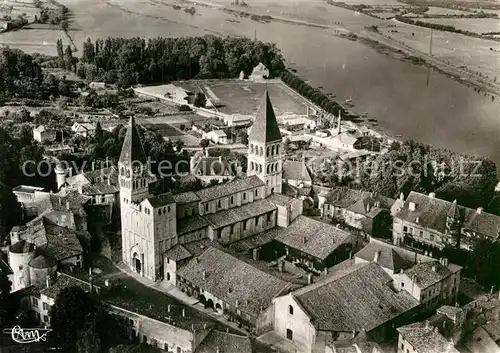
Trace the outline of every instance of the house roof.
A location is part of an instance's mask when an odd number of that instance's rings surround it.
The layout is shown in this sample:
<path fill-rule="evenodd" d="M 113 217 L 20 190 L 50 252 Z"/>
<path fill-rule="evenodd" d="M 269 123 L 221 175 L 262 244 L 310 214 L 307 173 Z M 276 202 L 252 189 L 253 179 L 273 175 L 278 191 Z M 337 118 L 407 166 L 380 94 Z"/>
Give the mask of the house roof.
<path fill-rule="evenodd" d="M 180 219 L 177 220 L 177 233 L 178 235 L 182 235 L 188 233 L 207 227 L 210 224 L 207 220 L 202 217 L 198 215 L 193 215 L 193 216 Z"/>
<path fill-rule="evenodd" d="M 267 200 L 276 205 L 283 206 L 284 206 L 290 203 L 294 200 L 294 198 L 289 196 L 284 195 L 282 194 L 274 193 L 267 197 Z"/>
<path fill-rule="evenodd" d="M 50 298 L 55 300 L 60 292 L 65 288 L 74 286 L 79 287 L 88 292 L 90 291 L 90 285 L 85 282 L 69 276 L 61 272 L 58 272 L 57 277 L 55 281 L 51 286 L 43 288 L 40 293 L 45 295 Z"/>
<path fill-rule="evenodd" d="M 274 111 L 267 89 L 264 94 L 255 119 L 253 124 L 251 130 L 248 140 L 253 141 L 264 143 L 277 141 L 281 141 L 282 137 L 278 125 Z"/>
<path fill-rule="evenodd" d="M 428 262 L 425 262 L 415 265 L 406 271 L 406 275 L 410 278 L 415 277 L 416 282 L 420 288 L 427 288 L 441 281 L 447 277 L 460 270 L 462 268 L 459 266 L 454 264 L 450 264 L 446 267 L 442 265 L 439 261 L 432 261 Z"/>
<path fill-rule="evenodd" d="M 397 328 L 398 331 L 403 337 L 413 348 L 416 353 L 459 353 L 459 351 L 454 348 L 454 344 L 441 335 L 436 328 L 424 322 L 418 322 L 412 324 Z"/>
<path fill-rule="evenodd" d="M 332 190 L 328 193 L 326 197 L 327 201 L 326 202 L 340 208 L 347 208 L 365 197 L 370 196 L 370 192 L 359 190 L 344 188 L 337 188 Z"/>
<path fill-rule="evenodd" d="M 283 176 L 282 176 L 284 180 L 293 180 L 307 182 L 311 183 L 312 179 L 311 174 L 304 160 L 298 161 L 286 160 L 283 163 L 282 171 L 283 169 Z"/>
<path fill-rule="evenodd" d="M 330 270 L 331 274 L 324 280 L 295 291 L 292 294 L 311 319 L 312 323 L 318 330 L 350 332 L 354 331 L 359 332 L 364 330 L 368 332 L 378 327 L 388 321 L 418 306 L 418 301 L 405 291 L 394 291 L 391 286 L 392 279 L 380 266 L 374 263 L 352 264 L 345 265 L 341 263 Z"/>
<path fill-rule="evenodd" d="M 353 204 L 348 207 L 347 206 L 347 210 L 372 218 L 374 217 L 383 210 L 390 210 L 395 201 L 396 200 L 380 195 L 366 194 L 362 194 L 361 198 Z"/>
<path fill-rule="evenodd" d="M 98 183 L 94 184 L 90 184 L 84 185 L 82 187 L 82 194 L 91 196 L 96 195 L 103 195 L 114 194 L 119 192 L 119 188 L 113 185 L 110 185 L 106 183 Z"/>
<path fill-rule="evenodd" d="M 412 191 L 409 195 L 404 204 L 395 215 L 395 217 L 413 223 L 417 223 L 423 227 L 435 230 L 445 234 L 446 226 L 446 221 L 448 216 L 461 218 L 463 228 L 480 234 L 488 237 L 492 239 L 497 239 L 500 233 L 500 216 L 495 215 L 461 206 L 451 202 Z M 415 211 L 409 210 L 409 205 L 412 201 L 416 206 Z"/>
<path fill-rule="evenodd" d="M 199 197 L 201 202 L 205 202 L 228 196 L 251 189 L 266 185 L 258 176 L 254 175 L 252 176 L 233 180 L 226 183 L 220 184 L 210 187 L 195 191 L 195 194 Z"/>
<path fill-rule="evenodd" d="M 276 209 L 276 206 L 270 202 L 266 199 L 262 199 L 246 204 L 242 206 L 233 208 L 223 211 L 212 214 L 205 215 L 204 217 L 210 224 L 214 229 L 218 229 L 248 219 L 268 213 Z"/>
<path fill-rule="evenodd" d="M 131 117 L 129 123 L 126 134 L 123 144 L 121 154 L 119 159 L 120 163 L 128 165 L 134 162 L 146 163 L 147 159 L 137 128 L 134 117 Z"/>
<path fill-rule="evenodd" d="M 33 252 L 36 248 L 35 244 L 32 243 L 24 240 L 19 240 L 21 241 L 17 242 L 9 247 L 9 251 L 13 253 L 19 254 Z"/>
<path fill-rule="evenodd" d="M 200 200 L 198 196 L 194 192 L 190 191 L 182 193 L 172 195 L 172 196 L 177 205 L 187 204 L 195 202 L 197 202 Z"/>
<path fill-rule="evenodd" d="M 281 243 L 322 260 L 326 259 L 332 252 L 336 250 L 339 246 L 350 242 L 352 237 L 351 234 L 332 225 L 300 215 L 286 228 L 277 227 L 269 232 L 273 234 L 275 240 Z"/>
<path fill-rule="evenodd" d="M 195 353 L 213 353 L 217 352 L 224 353 L 252 353 L 252 345 L 249 337 L 245 336 L 236 335 L 231 333 L 223 332 L 217 330 L 213 330 L 206 336 L 195 351 Z"/>
<path fill-rule="evenodd" d="M 174 261 L 179 261 L 192 257 L 192 254 L 181 244 L 176 244 L 175 246 L 166 251 L 165 256 Z"/>
<path fill-rule="evenodd" d="M 377 243 L 371 242 L 365 246 L 365 247 L 355 254 L 355 257 L 371 262 L 373 262 L 375 258 L 375 255 L 379 252 L 378 260 L 377 263 L 384 268 L 391 270 L 396 272 L 402 269 L 410 267 L 413 263 L 410 263 L 404 259 L 398 254 L 396 250 L 390 247 L 386 246 L 382 246 Z"/>
<path fill-rule="evenodd" d="M 163 194 L 152 196 L 146 199 L 151 203 L 151 205 L 155 208 L 156 208 L 175 203 L 175 201 L 171 193 L 169 192 Z"/>
<path fill-rule="evenodd" d="M 29 262 L 29 266 L 35 268 L 41 269 L 50 268 L 56 266 L 56 262 L 51 258 L 42 254 L 34 258 Z"/>
<path fill-rule="evenodd" d="M 183 266 L 178 270 L 178 274 L 192 283 L 192 285 L 204 290 L 223 300 L 227 304 L 236 307 L 243 312 L 257 317 L 261 311 L 269 307 L 273 298 L 283 293 L 291 284 L 260 270 L 253 266 L 215 247 L 209 247 L 200 255 Z M 203 273 L 205 273 L 205 279 L 203 279 Z"/>
<path fill-rule="evenodd" d="M 354 145 L 358 138 L 351 134 L 346 132 L 344 132 L 339 135 L 335 136 L 334 138 L 339 140 L 342 143 L 349 145 Z"/>
<path fill-rule="evenodd" d="M 225 132 L 222 130 L 212 130 L 212 131 L 208 133 L 219 137 L 225 137 L 227 136 Z"/>

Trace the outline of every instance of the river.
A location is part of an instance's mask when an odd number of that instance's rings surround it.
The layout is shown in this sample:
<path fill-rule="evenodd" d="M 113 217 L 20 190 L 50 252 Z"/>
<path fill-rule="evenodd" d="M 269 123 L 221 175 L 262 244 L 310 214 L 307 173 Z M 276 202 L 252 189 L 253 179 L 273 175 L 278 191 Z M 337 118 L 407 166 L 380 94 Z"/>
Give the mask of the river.
<path fill-rule="evenodd" d="M 499 98 L 492 102 L 491 95 L 477 94 L 473 88 L 465 86 L 442 74 L 431 70 L 429 80 L 427 68 L 392 58 L 364 44 L 337 37 L 331 34 L 329 30 L 279 22 L 261 23 L 245 18 L 237 18 L 220 10 L 196 5 L 196 15 L 190 15 L 181 10 L 176 10 L 158 1 L 148 2 L 129 0 L 106 2 L 98 0 L 59 0 L 72 11 L 74 18 L 72 36 L 78 45 L 86 37 L 95 38 L 109 36 L 184 36 L 211 33 L 249 36 L 253 37 L 255 33 L 260 40 L 275 42 L 290 65 L 297 69 L 299 74 L 315 86 L 323 86 L 325 91 L 335 93 L 340 101 L 352 97 L 356 113 L 367 112 L 378 120 L 381 128 L 391 134 L 401 135 L 403 139 L 413 139 L 439 147 L 492 158 L 500 167 L 500 111 Z M 335 7 L 327 7 L 328 15 L 331 20 L 362 28 L 363 24 L 379 24 L 379 20 Z M 21 42 L 30 41 L 28 36 L 15 39 Z M 17 31 L 16 35 L 22 35 L 23 31 Z"/>

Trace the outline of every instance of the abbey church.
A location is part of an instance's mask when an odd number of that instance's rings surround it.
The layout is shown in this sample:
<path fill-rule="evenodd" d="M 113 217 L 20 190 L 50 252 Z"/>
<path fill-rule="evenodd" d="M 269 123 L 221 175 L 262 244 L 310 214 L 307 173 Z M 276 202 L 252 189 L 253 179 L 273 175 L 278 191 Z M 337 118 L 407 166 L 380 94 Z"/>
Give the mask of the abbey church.
<path fill-rule="evenodd" d="M 147 161 L 134 120 L 130 121 L 119 162 L 119 178 L 123 260 L 131 269 L 152 280 L 160 280 L 166 277 L 164 270 L 164 253 L 177 244 L 184 244 L 205 239 L 209 239 L 223 245 L 227 245 L 274 228 L 278 225 L 285 226 L 302 213 L 301 200 L 290 199 L 287 207 L 279 207 L 283 214 L 279 214 L 276 194 L 280 194 L 282 187 L 282 168 L 283 162 L 282 139 L 270 99 L 267 90 L 263 97 L 249 137 L 247 176 L 197 191 L 173 195 L 169 193 L 153 196 L 149 191 L 149 186 L 155 179 L 148 174 L 147 168 L 140 168 L 146 165 Z"/>

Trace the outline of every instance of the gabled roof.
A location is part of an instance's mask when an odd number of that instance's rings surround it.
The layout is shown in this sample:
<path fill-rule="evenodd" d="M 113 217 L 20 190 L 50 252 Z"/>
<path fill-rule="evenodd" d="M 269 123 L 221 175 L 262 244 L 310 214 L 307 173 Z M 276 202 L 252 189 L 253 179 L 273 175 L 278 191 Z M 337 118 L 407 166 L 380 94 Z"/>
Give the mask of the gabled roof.
<path fill-rule="evenodd" d="M 373 262 L 378 251 L 378 258 L 377 263 L 384 268 L 397 272 L 401 269 L 410 267 L 412 264 L 403 259 L 393 248 L 386 246 L 382 246 L 374 242 L 371 242 L 354 255 L 355 257 L 371 262 Z"/>
<path fill-rule="evenodd" d="M 174 261 L 179 261 L 192 257 L 192 254 L 181 244 L 176 244 L 175 246 L 166 251 L 165 256 Z"/>
<path fill-rule="evenodd" d="M 416 353 L 459 353 L 459 351 L 455 348 L 453 343 L 449 341 L 438 332 L 438 330 L 431 325 L 425 322 L 419 322 L 397 328 L 397 331 L 402 335 L 406 342 L 410 343 Z"/>
<path fill-rule="evenodd" d="M 415 278 L 415 283 L 422 289 L 427 288 L 441 281 L 447 277 L 460 270 L 462 268 L 459 266 L 454 264 L 450 264 L 446 267 L 436 260 L 437 261 L 425 262 L 421 263 L 414 266 L 406 271 L 405 274 L 410 278 Z"/>
<path fill-rule="evenodd" d="M 302 215 L 296 218 L 287 228 L 277 227 L 268 232 L 274 235 L 275 240 L 285 245 L 315 257 L 321 260 L 325 259 L 342 244 L 346 244 L 350 242 L 352 238 L 351 234 L 332 225 L 309 218 Z"/>
<path fill-rule="evenodd" d="M 224 353 L 252 353 L 252 345 L 249 337 L 245 336 L 242 336 L 230 333 L 213 330 L 206 336 L 198 347 L 195 351 L 195 353 L 213 353 L 217 352 Z"/>
<path fill-rule="evenodd" d="M 249 141 L 254 141 L 264 143 L 277 141 L 281 141 L 282 137 L 279 129 L 275 114 L 268 93 L 267 88 L 264 94 L 260 105 L 253 125 L 252 126 L 250 134 L 248 138 Z"/>
<path fill-rule="evenodd" d="M 285 160 L 282 167 L 283 173 L 283 180 L 290 180 L 301 181 L 311 183 L 312 179 L 309 169 L 304 161 Z"/>
<path fill-rule="evenodd" d="M 181 193 L 172 195 L 172 196 L 174 200 L 177 204 L 186 204 L 190 203 L 197 202 L 200 200 L 198 196 L 193 192 L 191 191 Z"/>
<path fill-rule="evenodd" d="M 145 152 L 133 117 L 131 117 L 129 123 L 123 145 L 119 161 L 123 164 L 129 165 L 133 162 L 138 162 L 145 163 L 147 160 Z"/>
<path fill-rule="evenodd" d="M 392 279 L 380 266 L 374 263 L 368 263 L 346 266 L 341 263 L 331 269 L 332 273 L 324 280 L 318 283 L 307 286 L 292 293 L 292 295 L 304 309 L 316 328 L 323 331 L 360 332 L 364 330 L 368 332 L 419 305 L 418 301 L 405 291 L 396 291 L 391 287 Z M 340 267 L 339 273 L 335 270 Z"/>
<path fill-rule="evenodd" d="M 161 207 L 167 205 L 175 203 L 175 201 L 171 193 L 169 192 L 163 194 L 152 196 L 148 198 L 147 199 L 151 205 L 155 208 Z"/>
<path fill-rule="evenodd" d="M 195 191 L 195 194 L 200 198 L 200 202 L 205 202 L 228 196 L 251 189 L 258 187 L 264 186 L 265 184 L 258 176 L 255 175 L 247 177 L 241 179 L 237 179 L 223 184 L 219 184 L 214 186 Z"/>
<path fill-rule="evenodd" d="M 261 311 L 269 307 L 273 298 L 281 294 L 292 285 L 291 284 L 260 270 L 253 266 L 231 255 L 220 249 L 214 247 L 210 247 L 195 259 L 191 260 L 177 271 L 178 275 L 188 280 L 192 285 L 204 290 L 223 300 L 226 303 L 234 307 L 238 304 L 238 309 L 253 316 L 258 316 Z M 205 279 L 202 277 L 205 272 Z"/>
<path fill-rule="evenodd" d="M 326 203 L 331 204 L 337 207 L 342 208 L 347 208 L 365 197 L 370 196 L 370 192 L 359 190 L 344 188 L 336 188 L 329 192 L 326 197 L 327 200 Z"/>

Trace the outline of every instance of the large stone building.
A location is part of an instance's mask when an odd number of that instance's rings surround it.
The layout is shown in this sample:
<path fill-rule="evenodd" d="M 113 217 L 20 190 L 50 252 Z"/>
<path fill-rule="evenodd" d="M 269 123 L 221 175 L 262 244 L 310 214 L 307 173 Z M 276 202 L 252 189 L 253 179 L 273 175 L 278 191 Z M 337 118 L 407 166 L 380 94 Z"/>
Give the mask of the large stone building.
<path fill-rule="evenodd" d="M 432 254 L 448 246 L 459 246 L 465 249 L 471 250 L 475 241 L 480 238 L 484 238 L 496 241 L 500 235 L 500 216 L 495 215 L 484 212 L 482 208 L 472 209 L 458 205 L 456 201 L 451 202 L 437 198 L 434 193 L 427 195 L 411 191 L 404 204 L 400 206 L 394 216 L 393 229 L 393 240 L 394 244 L 409 246 Z"/>

